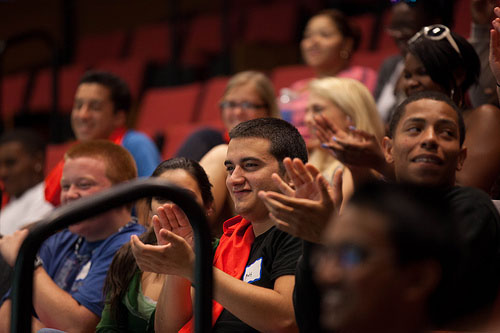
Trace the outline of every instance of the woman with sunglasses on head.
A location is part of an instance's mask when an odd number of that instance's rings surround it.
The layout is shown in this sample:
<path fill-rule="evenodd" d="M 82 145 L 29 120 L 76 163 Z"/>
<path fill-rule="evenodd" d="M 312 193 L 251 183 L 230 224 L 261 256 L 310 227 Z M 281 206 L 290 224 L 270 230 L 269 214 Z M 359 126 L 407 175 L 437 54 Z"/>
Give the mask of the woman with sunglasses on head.
<path fill-rule="evenodd" d="M 142 272 L 138 268 L 129 243 L 121 248 L 115 255 L 109 269 L 105 282 L 104 291 L 107 296 L 106 304 L 102 314 L 101 320 L 97 327 L 96 332 L 154 332 L 154 310 L 164 282 L 165 276 L 151 272 Z M 213 198 L 211 190 L 211 185 L 206 174 L 201 166 L 196 161 L 183 158 L 173 158 L 160 163 L 151 176 L 166 180 L 179 187 L 185 189 L 209 216 L 213 210 Z M 161 214 L 183 213 L 163 198 L 153 197 L 148 200 L 150 212 L 151 227 L 139 237 L 145 244 L 157 244 L 154 228 L 159 227 L 159 219 Z"/>
<path fill-rule="evenodd" d="M 254 71 L 243 71 L 232 76 L 228 82 L 220 102 L 221 118 L 225 128 L 224 134 L 212 129 L 201 130 L 192 134 L 186 141 L 177 154 L 177 156 L 189 157 L 195 159 L 201 159 L 200 163 L 206 171 L 213 186 L 215 213 L 211 218 L 211 225 L 212 231 L 216 236 L 222 233 L 222 223 L 227 219 L 233 216 L 233 205 L 228 194 L 225 182 L 227 173 L 224 167 L 224 161 L 226 157 L 227 145 L 229 140 L 228 133 L 231 129 L 241 122 L 258 118 L 271 117 L 280 118 L 280 113 L 276 101 L 276 97 L 272 83 L 267 76 L 260 72 Z M 197 156 L 192 156 L 189 151 L 197 150 Z M 210 139 L 206 136 L 219 137 L 215 140 Z"/>
<path fill-rule="evenodd" d="M 405 58 L 405 67 L 403 73 L 403 85 L 405 93 L 409 95 L 419 91 L 426 90 L 440 91 L 450 96 L 457 105 L 464 111 L 467 133 L 464 144 L 467 149 L 467 157 L 462 169 L 457 172 L 457 181 L 459 185 L 476 187 L 482 189 L 495 198 L 498 194 L 496 183 L 500 175 L 500 110 L 492 105 L 483 105 L 473 109 L 469 105 L 467 97 L 468 89 L 477 82 L 480 71 L 480 61 L 472 46 L 462 37 L 450 31 L 447 27 L 440 25 L 435 25 L 424 28 L 408 41 L 408 53 Z"/>

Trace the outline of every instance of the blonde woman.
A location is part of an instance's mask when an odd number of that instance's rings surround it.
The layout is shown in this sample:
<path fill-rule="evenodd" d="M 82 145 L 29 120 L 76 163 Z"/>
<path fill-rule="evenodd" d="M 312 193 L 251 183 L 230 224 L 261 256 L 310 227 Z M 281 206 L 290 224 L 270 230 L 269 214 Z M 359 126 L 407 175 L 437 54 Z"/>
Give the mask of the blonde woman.
<path fill-rule="evenodd" d="M 358 133 L 373 135 L 379 143 L 384 135 L 384 126 L 377 111 L 375 102 L 370 92 L 363 84 L 356 80 L 348 78 L 338 78 L 330 77 L 312 80 L 309 84 L 308 89 L 310 93 L 306 113 L 305 121 L 311 133 L 319 138 L 321 142 L 328 142 L 331 137 L 326 140 L 323 136 L 325 135 L 317 125 L 318 121 L 322 120 L 329 123 L 333 133 L 341 138 Z M 334 172 L 339 168 L 343 170 L 343 191 L 344 197 L 349 197 L 357 183 L 362 181 L 374 174 L 369 168 L 350 165 L 345 165 L 339 161 L 338 152 L 324 145 L 314 149 L 310 152 L 309 163 L 317 167 L 327 180 L 332 181 Z"/>

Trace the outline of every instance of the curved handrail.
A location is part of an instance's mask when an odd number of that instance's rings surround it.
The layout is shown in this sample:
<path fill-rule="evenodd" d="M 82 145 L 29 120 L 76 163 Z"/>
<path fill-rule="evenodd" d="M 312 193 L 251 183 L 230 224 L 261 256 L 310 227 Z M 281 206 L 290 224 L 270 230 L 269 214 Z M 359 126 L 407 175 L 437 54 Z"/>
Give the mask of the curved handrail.
<path fill-rule="evenodd" d="M 196 332 L 211 332 L 212 270 L 212 254 L 210 234 L 207 222 L 203 211 L 200 207 L 186 191 L 161 179 L 149 178 L 151 179 L 140 179 L 117 185 L 110 189 L 89 197 L 85 197 L 56 209 L 49 216 L 38 223 L 30 232 L 22 244 L 16 261 L 13 280 L 11 328 L 11 332 L 31 332 L 33 264 L 37 251 L 44 240 L 54 233 L 75 223 L 144 197 L 162 196 L 176 203 L 186 214 L 193 228 L 194 233 L 196 257 L 195 262 L 195 283 L 196 290 L 194 315 Z"/>

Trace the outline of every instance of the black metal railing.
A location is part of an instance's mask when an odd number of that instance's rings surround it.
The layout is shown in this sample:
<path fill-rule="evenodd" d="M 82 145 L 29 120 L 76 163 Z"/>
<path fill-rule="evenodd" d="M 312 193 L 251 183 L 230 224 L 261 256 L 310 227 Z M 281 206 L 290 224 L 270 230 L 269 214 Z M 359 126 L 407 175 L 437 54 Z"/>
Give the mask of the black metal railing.
<path fill-rule="evenodd" d="M 159 179 L 140 179 L 127 183 L 117 185 L 110 189 L 89 197 L 83 198 L 58 208 L 51 213 L 48 217 L 38 223 L 30 232 L 20 248 L 15 266 L 12 291 L 12 303 L 11 332 L 31 332 L 33 277 L 33 265 L 36 254 L 43 241 L 56 232 L 73 224 L 144 197 L 161 196 L 176 203 L 186 214 L 193 228 L 195 243 L 195 280 L 194 284 L 196 289 L 194 310 L 195 332 L 211 332 L 211 320 L 212 278 L 212 255 L 210 231 L 203 211 L 200 207 L 186 191 Z"/>

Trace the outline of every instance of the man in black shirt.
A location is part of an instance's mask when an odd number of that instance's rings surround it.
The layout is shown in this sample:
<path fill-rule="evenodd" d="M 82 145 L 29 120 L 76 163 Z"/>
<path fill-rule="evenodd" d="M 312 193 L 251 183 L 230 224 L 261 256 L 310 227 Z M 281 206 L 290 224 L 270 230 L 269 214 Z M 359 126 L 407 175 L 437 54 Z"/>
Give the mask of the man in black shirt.
<path fill-rule="evenodd" d="M 295 282 L 294 274 L 297 261 L 301 253 L 301 241 L 274 227 L 268 211 L 258 195 L 259 191 L 279 191 L 279 187 L 271 180 L 274 173 L 285 177 L 285 169 L 282 162 L 285 157 L 299 158 L 306 163 L 307 155 L 304 141 L 296 129 L 286 121 L 272 118 L 261 118 L 241 123 L 231 130 L 225 167 L 227 171 L 226 185 L 235 205 L 235 210 L 239 215 L 224 223 L 224 232 L 214 256 L 214 299 L 217 303 L 213 307 L 215 332 L 297 331 L 292 301 L 292 294 Z M 169 275 L 166 280 L 157 305 L 155 321 L 155 329 L 159 331 L 188 331 L 191 326 L 192 310 L 190 295 L 191 283 L 194 278 L 194 253 L 185 239 L 175 234 L 177 226 L 191 229 L 185 216 L 163 217 L 162 230 L 157 230 L 158 246 L 143 245 L 137 238 L 132 238 L 132 248 L 141 269 Z M 156 265 L 151 258 L 158 258 Z"/>
<path fill-rule="evenodd" d="M 460 316 L 486 315 L 497 294 L 500 281 L 500 218 L 496 209 L 487 195 L 481 191 L 473 188 L 455 187 L 455 171 L 460 170 L 466 157 L 466 148 L 462 145 L 465 138 L 465 127 L 461 112 L 447 96 L 433 92 L 422 92 L 410 97 L 397 108 L 389 125 L 389 137 L 384 138 L 383 145 L 387 162 L 394 164 L 396 180 L 401 183 L 410 183 L 428 186 L 430 190 L 442 190 L 449 201 L 467 249 L 461 288 L 455 297 L 455 305 Z M 459 329 L 465 328 L 470 323 L 461 323 Z"/>

